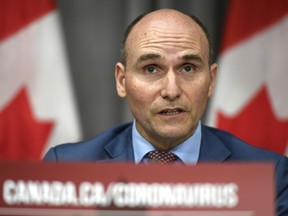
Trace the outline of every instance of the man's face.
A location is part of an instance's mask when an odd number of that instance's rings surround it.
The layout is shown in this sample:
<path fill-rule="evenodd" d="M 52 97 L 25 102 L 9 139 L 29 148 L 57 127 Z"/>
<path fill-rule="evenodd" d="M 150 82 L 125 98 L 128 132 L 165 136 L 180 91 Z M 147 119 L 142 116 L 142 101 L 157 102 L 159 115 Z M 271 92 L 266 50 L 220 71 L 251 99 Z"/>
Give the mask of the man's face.
<path fill-rule="evenodd" d="M 127 57 L 126 66 L 118 63 L 115 71 L 117 86 L 117 90 L 120 97 L 126 97 L 128 101 L 130 108 L 136 120 L 136 125 L 137 129 L 142 136 L 158 149 L 167 150 L 174 147 L 188 138 L 193 134 L 202 115 L 205 109 L 208 97 L 212 95 L 216 71 L 216 65 L 212 65 L 210 70 L 208 62 L 208 42 L 203 31 L 188 17 L 181 15 L 168 13 L 157 18 L 157 14 L 151 17 L 144 17 L 134 28 L 130 34 L 127 41 Z"/>

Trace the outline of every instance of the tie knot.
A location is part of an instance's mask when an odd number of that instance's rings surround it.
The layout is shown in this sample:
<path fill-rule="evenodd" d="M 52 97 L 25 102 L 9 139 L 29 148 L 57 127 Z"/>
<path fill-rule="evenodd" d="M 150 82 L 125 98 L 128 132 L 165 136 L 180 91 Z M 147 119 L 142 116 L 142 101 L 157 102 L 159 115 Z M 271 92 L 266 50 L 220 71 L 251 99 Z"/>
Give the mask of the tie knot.
<path fill-rule="evenodd" d="M 153 150 L 155 151 L 150 151 L 147 155 L 149 159 L 149 163 L 163 164 L 167 164 L 175 162 L 177 160 L 177 156 L 173 153 L 171 152 L 163 151 Z"/>

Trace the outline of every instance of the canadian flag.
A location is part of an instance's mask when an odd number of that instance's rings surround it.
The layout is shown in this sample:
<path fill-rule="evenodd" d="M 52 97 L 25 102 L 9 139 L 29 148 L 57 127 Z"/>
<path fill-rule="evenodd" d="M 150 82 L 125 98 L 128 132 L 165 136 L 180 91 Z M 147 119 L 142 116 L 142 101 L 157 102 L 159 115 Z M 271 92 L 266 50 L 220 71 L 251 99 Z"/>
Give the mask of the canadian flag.
<path fill-rule="evenodd" d="M 219 69 L 215 92 L 209 107 L 209 124 L 229 131 L 244 140 L 254 145 L 283 154 L 288 154 L 287 146 L 288 142 L 288 0 L 278 0 L 274 1 L 268 0 L 230 0 L 229 8 L 221 52 L 219 60 Z"/>
<path fill-rule="evenodd" d="M 67 61 L 65 54 L 64 49 L 55 2 L 52 0 L 0 0 L 0 159 L 37 160 L 41 159 L 48 147 L 63 142 L 79 140 L 81 136 L 79 126 L 75 104 L 73 96 Z"/>

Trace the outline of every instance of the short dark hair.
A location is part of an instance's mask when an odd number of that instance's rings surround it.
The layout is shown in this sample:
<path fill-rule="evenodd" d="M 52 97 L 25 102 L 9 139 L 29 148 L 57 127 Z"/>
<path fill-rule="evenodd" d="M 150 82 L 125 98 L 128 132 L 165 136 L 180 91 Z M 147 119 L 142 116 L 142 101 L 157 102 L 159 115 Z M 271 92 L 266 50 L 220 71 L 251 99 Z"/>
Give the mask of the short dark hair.
<path fill-rule="evenodd" d="M 134 26 L 144 17 L 150 12 L 147 12 L 140 15 L 130 23 L 130 24 L 126 29 L 124 33 L 124 36 L 121 45 L 121 64 L 122 62 L 125 66 L 126 64 L 126 60 L 127 56 L 126 49 L 126 45 L 127 39 Z M 206 37 L 208 41 L 209 55 L 208 60 L 210 66 L 213 62 L 213 46 L 211 38 L 207 28 L 195 15 L 189 14 L 191 15 L 185 14 L 188 16 L 194 21 L 198 24 L 205 34 Z"/>

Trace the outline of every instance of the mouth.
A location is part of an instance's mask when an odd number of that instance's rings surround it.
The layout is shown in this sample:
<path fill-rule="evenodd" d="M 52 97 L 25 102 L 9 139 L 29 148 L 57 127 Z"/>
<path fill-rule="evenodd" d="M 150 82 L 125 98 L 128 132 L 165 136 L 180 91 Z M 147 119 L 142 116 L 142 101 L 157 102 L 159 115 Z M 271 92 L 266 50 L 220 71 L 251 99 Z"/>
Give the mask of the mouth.
<path fill-rule="evenodd" d="M 184 110 L 180 108 L 176 108 L 172 109 L 165 109 L 159 112 L 161 113 L 158 114 L 165 115 L 176 115 L 184 112 Z"/>

